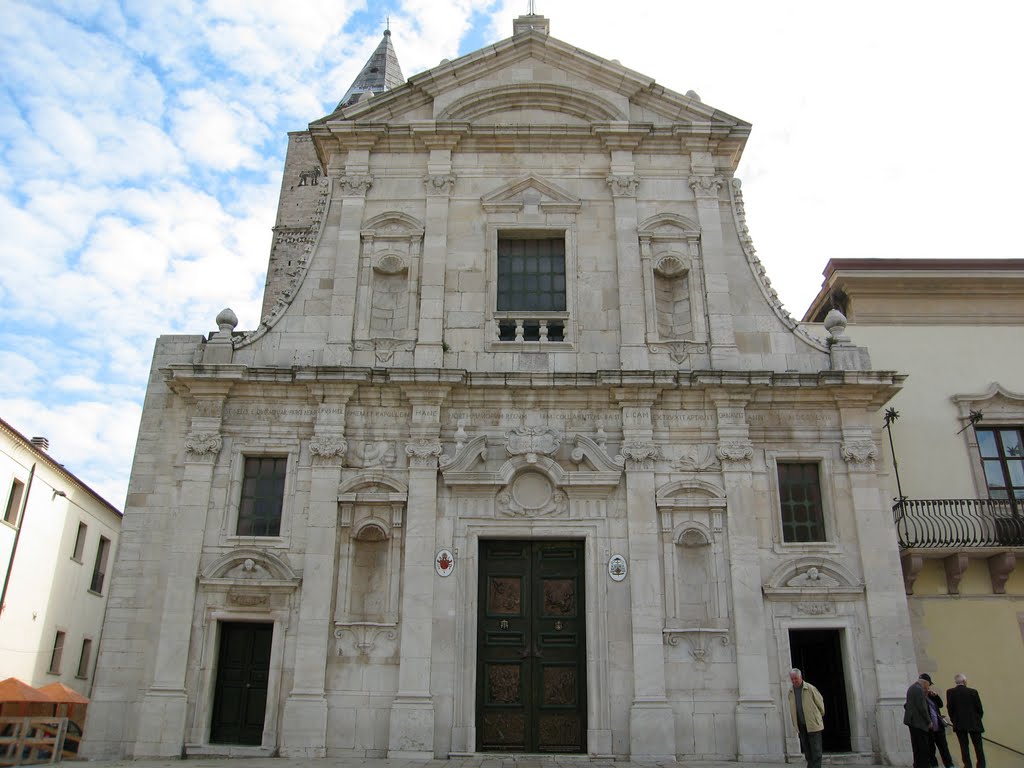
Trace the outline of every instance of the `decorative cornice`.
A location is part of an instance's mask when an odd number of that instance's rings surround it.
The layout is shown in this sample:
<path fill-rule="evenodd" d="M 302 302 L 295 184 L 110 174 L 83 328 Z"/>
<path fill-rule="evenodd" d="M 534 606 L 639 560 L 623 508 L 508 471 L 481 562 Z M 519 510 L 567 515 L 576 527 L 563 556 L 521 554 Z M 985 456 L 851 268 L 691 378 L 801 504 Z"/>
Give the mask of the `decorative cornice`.
<path fill-rule="evenodd" d="M 640 183 L 640 178 L 634 175 L 609 175 L 606 179 L 612 191 L 613 197 L 635 197 Z"/>
<path fill-rule="evenodd" d="M 457 177 L 454 173 L 440 174 L 428 175 L 423 178 L 428 196 L 449 196 L 453 190 Z"/>
<path fill-rule="evenodd" d="M 222 439 L 219 433 L 211 432 L 194 432 L 186 436 L 184 444 L 188 460 L 214 463 L 222 447 Z"/>
<path fill-rule="evenodd" d="M 624 466 L 628 470 L 649 470 L 653 468 L 653 462 L 661 456 L 659 448 L 653 441 L 636 439 L 624 442 L 615 460 L 620 466 Z"/>
<path fill-rule="evenodd" d="M 411 442 L 406 445 L 406 452 L 409 458 L 410 466 L 420 468 L 436 468 L 438 463 L 438 458 L 442 453 L 442 446 L 438 441 L 422 438 Z"/>
<path fill-rule="evenodd" d="M 753 444 L 749 441 L 732 441 L 720 443 L 716 451 L 716 455 L 721 462 L 726 463 L 740 463 L 750 461 L 753 456 Z"/>
<path fill-rule="evenodd" d="M 688 180 L 689 185 L 693 190 L 697 199 L 718 199 L 720 190 L 725 182 L 724 177 L 717 175 L 691 175 Z"/>

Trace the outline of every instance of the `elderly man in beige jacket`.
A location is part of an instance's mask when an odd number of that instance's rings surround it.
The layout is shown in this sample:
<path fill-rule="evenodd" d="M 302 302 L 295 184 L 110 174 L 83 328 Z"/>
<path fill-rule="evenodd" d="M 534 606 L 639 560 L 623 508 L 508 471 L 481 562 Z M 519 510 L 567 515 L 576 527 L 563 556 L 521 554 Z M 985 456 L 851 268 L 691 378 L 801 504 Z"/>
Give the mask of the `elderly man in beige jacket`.
<path fill-rule="evenodd" d="M 788 695 L 792 720 L 799 733 L 801 749 L 807 761 L 807 768 L 821 768 L 822 758 L 822 733 L 824 729 L 823 719 L 825 710 L 822 696 L 817 688 L 803 680 L 801 670 L 794 668 L 789 673 L 792 687 Z"/>

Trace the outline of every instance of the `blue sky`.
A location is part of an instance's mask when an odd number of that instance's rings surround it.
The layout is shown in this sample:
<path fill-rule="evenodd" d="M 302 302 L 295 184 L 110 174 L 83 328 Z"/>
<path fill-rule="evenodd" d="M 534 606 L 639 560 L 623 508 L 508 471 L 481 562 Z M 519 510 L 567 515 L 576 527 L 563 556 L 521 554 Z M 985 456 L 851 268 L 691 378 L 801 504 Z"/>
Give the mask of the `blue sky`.
<path fill-rule="evenodd" d="M 256 327 L 288 132 L 330 112 L 378 42 L 388 15 L 394 44 L 406 77 L 510 35 L 513 17 L 526 11 L 527 1 L 411 0 L 384 5 L 328 0 L 94 1 L 30 2 L 0 0 L 0 372 L 0 416 L 27 435 L 49 436 L 53 456 L 120 507 L 123 503 L 154 340 L 160 333 L 208 333 L 219 310 L 230 305 L 240 317 L 239 331 Z M 696 90 L 705 102 L 755 124 L 740 170 L 751 232 L 770 277 L 790 311 L 799 317 L 821 283 L 821 270 L 830 257 L 1022 257 L 1015 224 L 1022 207 L 1022 171 L 1019 31 L 1024 14 L 1015 3 L 885 2 L 837 3 L 737 0 L 731 3 L 656 1 L 631 5 L 600 0 L 537 0 L 537 11 L 550 17 L 554 36 L 647 74 L 676 91 Z"/>

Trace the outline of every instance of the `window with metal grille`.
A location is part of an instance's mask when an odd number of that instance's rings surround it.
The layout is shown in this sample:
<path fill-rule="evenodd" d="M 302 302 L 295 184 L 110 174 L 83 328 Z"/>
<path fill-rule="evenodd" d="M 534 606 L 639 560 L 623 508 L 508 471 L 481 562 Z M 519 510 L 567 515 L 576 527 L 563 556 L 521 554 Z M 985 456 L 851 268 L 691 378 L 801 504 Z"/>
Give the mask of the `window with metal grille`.
<path fill-rule="evenodd" d="M 88 670 L 91 654 L 92 640 L 87 638 L 83 640 L 79 663 L 76 675 L 79 678 L 88 678 Z"/>
<path fill-rule="evenodd" d="M 66 632 L 57 630 L 54 643 L 48 672 L 52 674 L 60 674 L 60 670 L 64 645 L 66 636 Z"/>
<path fill-rule="evenodd" d="M 16 524 L 18 519 L 25 486 L 20 480 L 13 479 L 4 515 L 4 521 L 12 525 Z"/>
<path fill-rule="evenodd" d="M 560 342 L 564 337 L 564 320 L 558 316 L 544 317 L 549 313 L 565 313 L 566 306 L 565 236 L 544 238 L 522 237 L 504 237 L 499 235 L 497 255 L 497 306 L 500 341 L 520 340 L 531 341 L 547 340 Z"/>
<path fill-rule="evenodd" d="M 74 560 L 80 563 L 82 562 L 87 535 L 87 526 L 84 522 L 79 522 L 72 558 Z"/>
<path fill-rule="evenodd" d="M 819 474 L 819 464 L 812 462 L 778 462 L 778 473 L 783 539 L 786 543 L 818 542 L 826 540 Z"/>
<path fill-rule="evenodd" d="M 110 547 L 110 540 L 101 536 L 99 540 L 99 544 L 90 586 L 90 590 L 95 593 L 102 594 L 106 573 Z"/>
<path fill-rule="evenodd" d="M 267 457 L 247 457 L 245 461 L 237 529 L 237 535 L 258 536 L 278 536 L 280 532 L 287 464 L 287 457 Z"/>
<path fill-rule="evenodd" d="M 975 428 L 986 481 L 990 498 L 997 499 L 1024 500 L 1024 427 L 999 427 L 997 428 Z"/>

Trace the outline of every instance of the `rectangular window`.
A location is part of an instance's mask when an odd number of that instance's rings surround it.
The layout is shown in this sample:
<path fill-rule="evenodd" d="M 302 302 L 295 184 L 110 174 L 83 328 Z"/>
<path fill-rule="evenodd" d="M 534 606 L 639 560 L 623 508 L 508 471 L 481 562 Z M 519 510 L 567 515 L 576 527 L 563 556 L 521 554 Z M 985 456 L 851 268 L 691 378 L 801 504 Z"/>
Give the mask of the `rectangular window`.
<path fill-rule="evenodd" d="M 778 472 L 783 538 L 786 543 L 818 542 L 825 541 L 824 520 L 819 477 L 819 464 L 812 462 L 778 462 Z"/>
<path fill-rule="evenodd" d="M 1017 427 L 1001 427 L 995 428 L 975 429 L 989 495 L 993 499 L 1024 500 L 1024 429 Z"/>
<path fill-rule="evenodd" d="M 105 578 L 110 547 L 110 540 L 101 536 L 99 541 L 99 545 L 90 587 L 91 592 L 102 594 Z"/>
<path fill-rule="evenodd" d="M 23 497 L 25 486 L 20 480 L 14 479 L 12 483 L 5 511 L 4 521 L 12 525 L 16 525 Z"/>
<path fill-rule="evenodd" d="M 244 472 L 238 518 L 237 535 L 244 536 L 278 536 L 280 532 L 287 464 L 287 457 L 245 457 Z"/>
<path fill-rule="evenodd" d="M 566 280 L 565 237 L 510 237 L 499 233 L 497 247 L 497 313 L 500 341 L 562 341 L 564 337 L 564 314 L 566 310 Z"/>
<path fill-rule="evenodd" d="M 72 558 L 74 560 L 80 563 L 82 562 L 87 535 L 87 526 L 84 522 L 79 522 Z"/>
<path fill-rule="evenodd" d="M 50 660 L 49 673 L 54 674 L 60 674 L 61 663 L 66 633 L 62 631 L 57 631 Z"/>
<path fill-rule="evenodd" d="M 92 640 L 87 638 L 83 640 L 79 663 L 77 673 L 76 672 L 78 678 L 88 678 L 88 670 L 91 654 Z"/>

